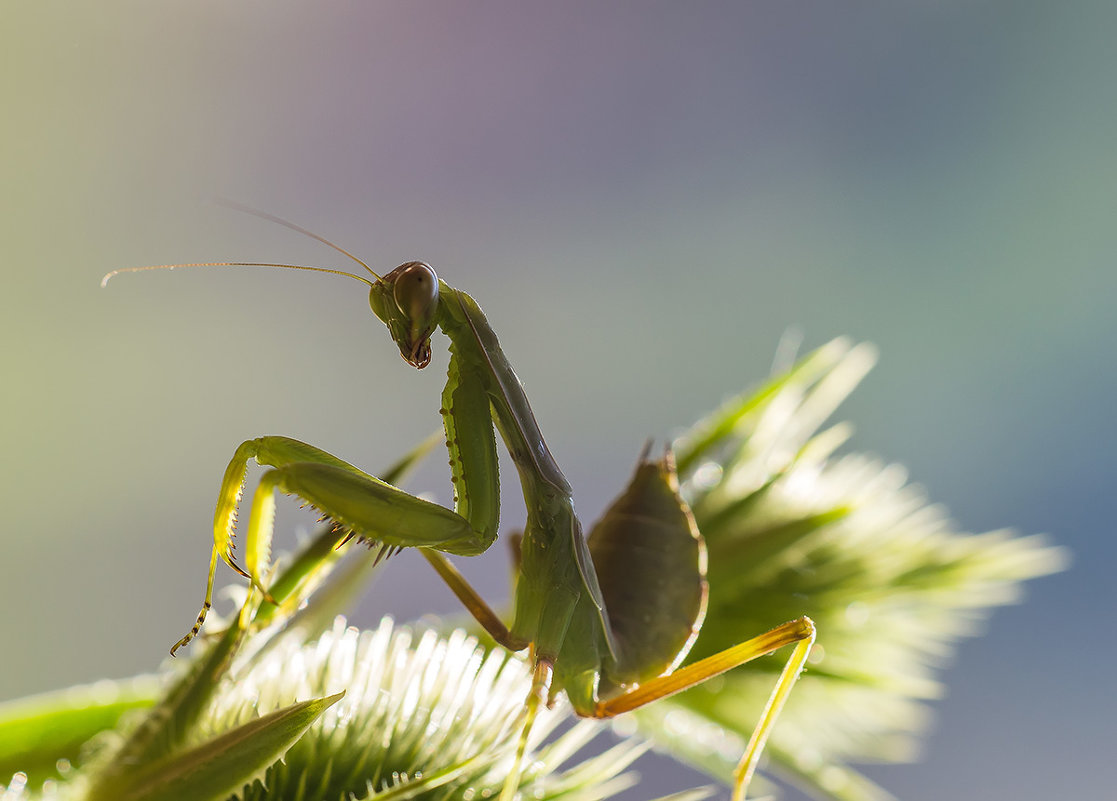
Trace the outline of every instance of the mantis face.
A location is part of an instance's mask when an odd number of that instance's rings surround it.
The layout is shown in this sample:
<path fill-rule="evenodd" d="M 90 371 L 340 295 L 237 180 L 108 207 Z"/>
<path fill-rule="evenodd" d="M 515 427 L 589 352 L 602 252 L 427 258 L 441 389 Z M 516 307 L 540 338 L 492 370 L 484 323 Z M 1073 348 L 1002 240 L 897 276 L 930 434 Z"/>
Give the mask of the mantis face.
<path fill-rule="evenodd" d="M 423 262 L 414 261 L 400 265 L 375 283 L 370 293 L 370 308 L 386 324 L 404 359 L 414 367 L 421 369 L 429 364 L 431 357 L 430 337 L 435 327 L 439 300 L 439 280 L 433 269 Z"/>

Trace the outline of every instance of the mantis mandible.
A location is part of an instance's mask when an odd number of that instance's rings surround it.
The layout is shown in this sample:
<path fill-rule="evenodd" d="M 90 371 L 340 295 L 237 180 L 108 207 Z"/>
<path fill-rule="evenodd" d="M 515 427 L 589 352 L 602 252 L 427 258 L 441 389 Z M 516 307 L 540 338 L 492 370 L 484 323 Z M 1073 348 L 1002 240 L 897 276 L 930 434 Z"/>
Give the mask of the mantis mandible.
<path fill-rule="evenodd" d="M 406 262 L 382 277 L 354 255 L 313 233 L 270 214 L 239 208 L 313 237 L 359 263 L 370 276 L 316 267 L 258 262 L 218 262 L 127 268 L 107 274 L 101 285 L 120 272 L 200 266 L 258 266 L 315 271 L 347 276 L 368 286 L 371 311 L 386 325 L 404 360 L 420 370 L 431 361 L 431 337 L 437 327 L 449 338 L 450 361 L 441 409 L 449 453 L 454 496 L 453 510 L 408 494 L 311 445 L 287 437 L 268 436 L 246 441 L 238 447 L 223 476 L 214 521 L 214 540 L 203 607 L 193 628 L 171 650 L 172 655 L 199 633 L 211 603 L 217 563 L 220 558 L 270 599 L 266 586 L 276 491 L 297 496 L 337 524 L 345 541 L 354 536 L 377 546 L 379 559 L 405 547 L 417 547 L 477 621 L 502 646 L 515 652 L 530 648 L 532 682 L 516 759 L 500 801 L 513 799 L 528 735 L 539 707 L 564 691 L 577 715 L 605 719 L 664 698 L 787 645 L 795 645 L 734 774 L 733 798 L 742 800 L 775 719 L 805 664 L 816 633 L 810 618 L 802 617 L 678 670 L 701 627 L 705 611 L 705 545 L 679 489 L 670 450 L 654 462 L 643 455 L 628 486 L 586 538 L 574 509 L 571 488 L 548 448 L 521 385 L 480 307 L 469 295 L 446 284 L 423 261 Z M 528 513 L 519 549 L 513 623 L 508 627 L 456 570 L 445 553 L 467 556 L 483 553 L 497 538 L 499 495 L 495 430 L 499 432 L 517 470 Z M 234 558 L 233 544 L 238 507 L 250 458 L 267 467 L 254 493 L 245 538 L 244 568 Z"/>

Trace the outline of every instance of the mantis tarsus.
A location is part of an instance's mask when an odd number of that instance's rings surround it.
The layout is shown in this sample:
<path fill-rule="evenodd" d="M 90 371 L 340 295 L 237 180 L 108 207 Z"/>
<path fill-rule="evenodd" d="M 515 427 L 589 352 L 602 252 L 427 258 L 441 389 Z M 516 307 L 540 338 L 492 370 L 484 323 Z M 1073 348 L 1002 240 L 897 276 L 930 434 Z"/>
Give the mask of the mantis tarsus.
<path fill-rule="evenodd" d="M 802 617 L 678 670 L 702 624 L 705 608 L 705 545 L 680 494 L 670 451 L 652 462 L 643 455 L 628 486 L 586 538 L 574 510 L 570 486 L 547 447 L 521 385 L 479 306 L 469 295 L 444 283 L 425 262 L 407 262 L 381 277 L 359 259 L 325 239 L 275 216 L 246 210 L 316 238 L 359 263 L 372 278 L 339 270 L 263 262 L 220 262 L 133 268 L 111 272 L 103 282 L 120 272 L 190 266 L 266 266 L 341 274 L 368 285 L 371 311 L 386 324 L 405 361 L 420 370 L 431 361 L 431 336 L 437 327 L 451 340 L 448 379 L 441 398 L 454 492 L 454 511 L 404 492 L 311 445 L 285 437 L 269 436 L 243 442 L 225 471 L 215 515 L 214 538 L 204 605 L 192 630 L 171 649 L 172 654 L 198 634 L 209 607 L 219 557 L 265 594 L 276 490 L 301 498 L 339 526 L 345 539 L 355 536 L 379 546 L 379 556 L 406 547 L 417 547 L 480 624 L 501 645 L 515 652 L 529 648 L 534 673 L 516 762 L 501 798 L 512 799 L 519 781 L 519 765 L 537 709 L 565 691 L 577 715 L 606 719 L 691 687 L 736 666 L 791 644 L 795 646 L 735 771 L 733 798 L 742 800 L 773 723 L 805 663 L 816 632 L 810 618 Z M 520 546 L 513 623 L 507 627 L 443 554 L 474 555 L 484 551 L 496 540 L 499 515 L 496 437 L 498 430 L 519 474 L 528 514 Z M 254 494 L 245 539 L 244 568 L 234 559 L 233 544 L 237 510 L 250 458 L 267 467 Z"/>

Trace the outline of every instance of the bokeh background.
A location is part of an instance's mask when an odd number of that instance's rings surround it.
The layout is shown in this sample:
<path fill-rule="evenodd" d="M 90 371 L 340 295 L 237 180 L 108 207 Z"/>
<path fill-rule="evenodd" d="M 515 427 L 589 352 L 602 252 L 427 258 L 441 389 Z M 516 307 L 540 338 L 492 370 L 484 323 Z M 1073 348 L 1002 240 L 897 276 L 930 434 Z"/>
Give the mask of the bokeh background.
<path fill-rule="evenodd" d="M 1117 270 L 1117 91 L 1113 3 L 967 2 L 661 3 L 6 3 L 0 6 L 0 353 L 0 700 L 74 683 L 153 670 L 192 620 L 201 597 L 215 489 L 233 447 L 246 437 L 279 432 L 316 443 L 371 470 L 385 465 L 435 428 L 446 352 L 423 374 L 405 367 L 354 282 L 279 271 L 181 271 L 98 281 L 111 268 L 174 261 L 265 259 L 348 267 L 319 243 L 210 202 L 227 196 L 293 219 L 384 268 L 419 257 L 480 300 L 502 339 L 587 519 L 595 516 L 624 481 L 645 438 L 668 436 L 767 372 L 781 335 L 797 328 L 808 348 L 841 333 L 878 343 L 883 361 L 842 411 L 859 429 L 853 446 L 901 461 L 964 528 L 1049 532 L 1076 555 L 1071 571 L 1032 583 L 1026 604 L 996 612 L 986 638 L 967 642 L 947 676 L 949 690 L 919 764 L 870 771 L 902 799 L 1104 797 L 1112 791 L 1115 695 L 1113 475 Z M 387 611 L 406 618 L 458 608 L 417 557 L 406 554 L 391 562 L 357 616 L 368 624 Z M 495 602 L 507 593 L 507 554 L 500 547 L 465 568 Z M 654 760 L 643 767 L 657 782 L 632 799 L 698 784 L 700 776 Z M 439 458 L 412 485 L 448 501 L 448 481 Z M 311 521 L 286 508 L 279 520 L 287 545 Z M 523 518 L 514 480 L 506 483 L 507 526 Z"/>

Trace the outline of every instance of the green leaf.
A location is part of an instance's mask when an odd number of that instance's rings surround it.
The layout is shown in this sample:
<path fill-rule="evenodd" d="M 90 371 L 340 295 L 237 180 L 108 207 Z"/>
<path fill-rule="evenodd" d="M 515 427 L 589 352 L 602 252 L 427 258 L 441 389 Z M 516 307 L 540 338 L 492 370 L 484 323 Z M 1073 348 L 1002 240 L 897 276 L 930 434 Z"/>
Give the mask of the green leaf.
<path fill-rule="evenodd" d="M 150 706 L 155 702 L 157 685 L 153 677 L 143 676 L 119 682 L 106 681 L 47 693 L 0 704 L 0 778 L 5 778 L 20 770 L 28 776 L 28 786 L 37 787 L 45 780 L 60 778 L 57 766 L 60 760 L 76 765 L 79 761 L 81 746 L 99 732 L 115 727 L 123 715 L 130 710 Z"/>

